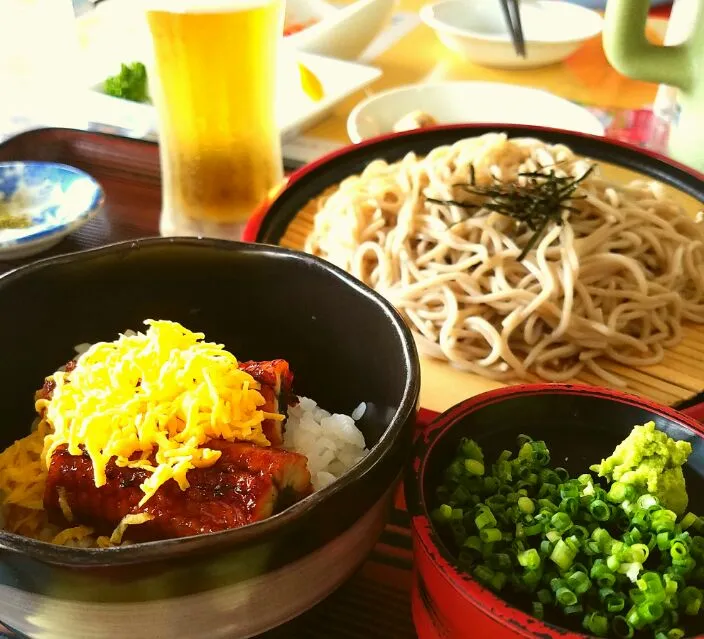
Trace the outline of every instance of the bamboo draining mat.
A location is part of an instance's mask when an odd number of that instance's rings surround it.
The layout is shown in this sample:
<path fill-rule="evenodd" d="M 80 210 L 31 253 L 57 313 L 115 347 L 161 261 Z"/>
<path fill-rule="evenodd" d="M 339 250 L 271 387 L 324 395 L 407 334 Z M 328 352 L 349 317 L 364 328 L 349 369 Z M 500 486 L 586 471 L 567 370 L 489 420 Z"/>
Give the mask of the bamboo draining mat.
<path fill-rule="evenodd" d="M 601 360 L 600 365 L 625 380 L 628 386 L 622 389 L 669 405 L 690 397 L 704 389 L 704 325 L 689 324 L 684 327 L 682 343 L 667 351 L 665 358 L 660 364 L 646 367 L 633 368 Z M 469 396 L 507 384 L 455 369 L 445 362 L 422 357 L 422 376 L 421 405 L 432 410 L 442 411 Z M 299 250 L 303 248 L 306 237 L 312 229 L 317 204 L 312 200 L 291 222 L 280 242 L 282 246 Z M 599 161 L 599 167 L 606 178 L 623 183 L 637 179 L 648 179 L 628 169 Z M 680 203 L 692 215 L 703 209 L 704 205 L 693 198 L 670 187 L 666 187 L 670 195 Z M 583 372 L 571 382 L 604 386 L 611 385 L 589 372 Z M 534 375 L 528 380 L 516 380 L 515 384 L 524 381 L 542 381 Z M 330 187 L 324 194 L 333 192 L 336 187 Z"/>

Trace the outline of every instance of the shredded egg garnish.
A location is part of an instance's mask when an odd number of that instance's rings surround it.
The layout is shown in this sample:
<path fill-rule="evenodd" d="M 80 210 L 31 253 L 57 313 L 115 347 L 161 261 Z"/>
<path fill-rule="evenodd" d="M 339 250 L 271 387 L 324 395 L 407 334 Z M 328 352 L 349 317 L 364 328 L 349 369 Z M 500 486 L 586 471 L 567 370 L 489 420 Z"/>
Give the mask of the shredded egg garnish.
<path fill-rule="evenodd" d="M 55 373 L 52 378 L 56 385 L 51 398 L 38 400 L 36 408 L 51 427 L 44 440 L 43 461 L 48 469 L 56 447 L 66 444 L 70 455 L 88 454 L 93 462 L 95 486 L 106 484 L 106 466 L 113 457 L 117 466 L 143 469 L 151 474 L 140 486 L 144 494 L 140 507 L 169 479 L 175 480 L 183 491 L 189 486 L 186 474 L 190 469 L 214 465 L 221 453 L 207 447 L 208 440 L 216 438 L 250 442 L 262 446 L 270 445 L 262 430 L 264 419 L 284 420 L 284 415 L 262 411 L 265 400 L 259 391 L 260 385 L 251 375 L 239 369 L 237 359 L 221 345 L 203 341 L 204 334 L 192 332 L 174 321 L 146 320 L 147 332 L 121 336 L 116 341 L 96 343 L 83 354 L 72 371 Z"/>

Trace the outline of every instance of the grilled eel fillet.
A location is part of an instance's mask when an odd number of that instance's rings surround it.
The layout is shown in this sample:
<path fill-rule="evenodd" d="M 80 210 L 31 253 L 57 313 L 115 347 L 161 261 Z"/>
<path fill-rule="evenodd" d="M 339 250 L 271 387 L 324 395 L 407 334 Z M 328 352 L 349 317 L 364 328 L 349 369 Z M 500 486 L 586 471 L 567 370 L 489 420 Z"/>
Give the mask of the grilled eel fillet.
<path fill-rule="evenodd" d="M 269 361 L 248 361 L 239 363 L 239 368 L 248 373 L 261 385 L 260 392 L 266 401 L 263 410 L 285 414 L 288 406 L 297 404 L 297 398 L 292 392 L 293 375 L 287 362 L 281 358 Z M 283 442 L 284 422 L 269 419 L 262 422 L 262 429 L 264 434 L 273 446 L 280 446 Z"/>
<path fill-rule="evenodd" d="M 94 485 L 92 461 L 86 453 L 80 456 L 71 456 L 64 445 L 53 453 L 45 488 L 44 505 L 51 520 L 61 525 L 84 524 L 93 527 L 97 533 L 109 535 L 125 515 L 146 512 L 154 517 L 149 522 L 130 527 L 128 537 L 134 541 L 147 541 L 192 535 L 229 529 L 265 519 L 281 508 L 299 500 L 313 491 L 305 456 L 275 448 L 283 443 L 284 421 L 264 420 L 261 428 L 273 447 L 265 448 L 246 443 L 211 440 L 207 446 L 221 451 L 221 457 L 212 467 L 188 471 L 189 488 L 182 492 L 174 480 L 166 482 L 141 509 L 137 506 L 143 495 L 139 487 L 148 477 L 147 471 L 116 466 L 112 459 L 106 467 L 106 484 L 98 488 Z M 293 376 L 286 360 L 240 362 L 239 366 L 261 384 L 260 391 L 266 401 L 262 409 L 268 412 L 285 413 L 287 406 L 295 404 L 297 400 L 292 391 Z M 49 399 L 54 389 L 54 381 L 48 379 L 35 397 Z M 61 496 L 71 513 L 71 522 L 66 518 L 60 504 Z M 75 360 L 65 366 L 68 373 L 75 367 Z"/>
<path fill-rule="evenodd" d="M 129 527 L 127 535 L 131 541 L 151 541 L 225 530 L 266 519 L 282 507 L 299 500 L 312 492 L 306 457 L 297 453 L 247 443 L 212 440 L 207 445 L 223 453 L 212 467 L 192 469 L 186 475 L 191 486 L 183 492 L 174 480 L 166 481 L 141 508 L 137 505 L 143 496 L 139 486 L 149 475 L 148 471 L 117 466 L 112 459 L 106 467 L 106 484 L 98 488 L 94 485 L 93 464 L 88 454 L 77 456 L 69 455 L 66 446 L 59 447 L 52 456 L 45 488 L 44 505 L 51 521 L 61 526 L 82 524 L 92 527 L 97 534 L 110 535 L 126 514 L 147 513 L 153 517 L 149 522 Z M 60 503 L 60 497 L 69 508 L 71 520 L 66 517 Z"/>

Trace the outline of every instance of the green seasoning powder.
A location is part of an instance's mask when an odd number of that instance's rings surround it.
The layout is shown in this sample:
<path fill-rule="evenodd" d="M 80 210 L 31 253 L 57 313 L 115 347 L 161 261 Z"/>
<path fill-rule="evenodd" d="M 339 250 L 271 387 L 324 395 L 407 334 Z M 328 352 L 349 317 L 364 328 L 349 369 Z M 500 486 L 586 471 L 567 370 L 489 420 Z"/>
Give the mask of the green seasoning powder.
<path fill-rule="evenodd" d="M 0 210 L 0 230 L 26 228 L 31 225 L 31 221 L 28 215 L 3 213 Z"/>

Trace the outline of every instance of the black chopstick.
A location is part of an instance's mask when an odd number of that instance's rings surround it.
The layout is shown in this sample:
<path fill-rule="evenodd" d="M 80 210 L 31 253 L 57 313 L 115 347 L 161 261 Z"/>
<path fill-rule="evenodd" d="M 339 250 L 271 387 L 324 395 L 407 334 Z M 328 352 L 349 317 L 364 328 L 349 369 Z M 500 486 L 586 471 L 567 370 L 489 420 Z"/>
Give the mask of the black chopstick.
<path fill-rule="evenodd" d="M 520 13 L 520 9 L 518 4 L 519 0 L 500 0 L 505 19 L 507 24 L 516 53 L 522 57 L 526 58 L 525 44 Z"/>

